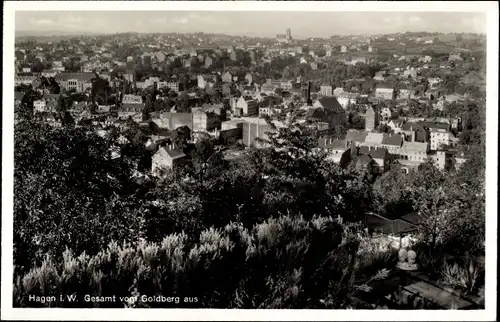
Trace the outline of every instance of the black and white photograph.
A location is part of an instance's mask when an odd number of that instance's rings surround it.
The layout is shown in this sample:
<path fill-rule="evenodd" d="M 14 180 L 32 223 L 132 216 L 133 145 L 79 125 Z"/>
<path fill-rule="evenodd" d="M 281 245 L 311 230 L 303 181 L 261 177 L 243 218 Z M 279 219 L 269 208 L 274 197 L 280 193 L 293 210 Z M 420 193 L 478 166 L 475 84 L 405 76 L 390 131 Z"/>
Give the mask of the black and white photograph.
<path fill-rule="evenodd" d="M 299 2 L 159 2 L 13 1 L 5 5 L 12 29 L 4 24 L 2 232 L 2 307 L 11 319 L 193 319 L 254 319 L 282 319 L 309 320 L 318 312 L 317 319 L 471 320 L 496 319 L 496 279 L 498 80 L 498 2 L 431 2 L 410 5 L 402 2 L 354 3 Z"/>

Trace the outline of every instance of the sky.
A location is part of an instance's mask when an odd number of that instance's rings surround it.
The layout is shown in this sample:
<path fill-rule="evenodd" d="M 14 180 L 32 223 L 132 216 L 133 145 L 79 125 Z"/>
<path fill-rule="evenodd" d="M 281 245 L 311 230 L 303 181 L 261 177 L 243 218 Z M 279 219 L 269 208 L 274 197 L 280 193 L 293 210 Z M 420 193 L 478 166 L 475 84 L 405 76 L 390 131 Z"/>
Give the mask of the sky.
<path fill-rule="evenodd" d="M 378 34 L 412 31 L 443 32 L 463 32 L 486 33 L 486 18 L 484 13 L 462 12 L 385 12 L 333 11 L 327 12 L 277 11 L 124 11 L 15 11 L 15 31 L 55 32 L 54 31 L 98 33 L 137 32 L 145 33 L 152 32 L 171 32 L 188 33 L 193 32 L 222 33 L 231 35 L 271 37 L 285 33 L 286 28 L 290 28 L 294 38 L 329 37 L 333 35 Z"/>

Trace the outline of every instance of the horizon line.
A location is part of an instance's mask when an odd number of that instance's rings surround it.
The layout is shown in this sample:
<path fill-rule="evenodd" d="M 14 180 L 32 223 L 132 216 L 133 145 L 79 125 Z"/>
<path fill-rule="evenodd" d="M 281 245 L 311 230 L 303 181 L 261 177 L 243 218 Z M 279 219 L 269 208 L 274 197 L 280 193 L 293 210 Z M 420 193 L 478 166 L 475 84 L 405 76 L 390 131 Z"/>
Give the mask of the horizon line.
<path fill-rule="evenodd" d="M 21 32 L 26 33 L 65 33 L 68 35 L 75 35 L 75 36 L 91 34 L 96 35 L 105 35 L 136 34 L 144 35 L 155 34 L 178 34 L 183 35 L 196 34 L 217 35 L 221 35 L 233 37 L 263 38 L 273 38 L 273 36 L 264 36 L 237 34 L 229 34 L 218 32 L 207 32 L 201 31 L 183 32 L 169 31 L 171 32 L 153 31 L 149 32 L 133 31 L 108 32 L 88 31 L 75 31 L 53 30 L 49 30 L 45 31 L 41 30 L 15 30 L 15 33 Z M 429 31 L 399 31 L 401 32 L 379 33 L 363 33 L 341 34 L 333 34 L 329 37 L 311 36 L 301 38 L 305 39 L 314 38 L 325 39 L 337 36 L 343 37 L 350 36 L 378 36 L 404 34 L 408 33 L 413 34 L 424 33 L 445 35 L 454 34 L 487 35 L 487 33 L 481 32 L 451 32 Z M 18 37 L 46 37 L 42 35 L 24 35 Z M 54 36 L 58 36 L 56 35 L 47 35 L 47 37 Z"/>

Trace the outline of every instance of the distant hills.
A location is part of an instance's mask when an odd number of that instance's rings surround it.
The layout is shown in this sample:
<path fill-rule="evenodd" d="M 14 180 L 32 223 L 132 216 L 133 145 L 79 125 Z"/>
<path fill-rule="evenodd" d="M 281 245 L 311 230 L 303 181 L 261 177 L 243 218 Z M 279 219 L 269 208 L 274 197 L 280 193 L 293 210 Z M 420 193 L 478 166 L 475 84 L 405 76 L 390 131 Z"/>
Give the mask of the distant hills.
<path fill-rule="evenodd" d="M 26 39 L 34 38 L 57 37 L 72 37 L 84 35 L 98 35 L 104 33 L 99 33 L 83 31 L 61 31 L 53 30 L 55 31 L 35 30 L 15 30 L 15 39 L 21 39 L 25 38 Z"/>

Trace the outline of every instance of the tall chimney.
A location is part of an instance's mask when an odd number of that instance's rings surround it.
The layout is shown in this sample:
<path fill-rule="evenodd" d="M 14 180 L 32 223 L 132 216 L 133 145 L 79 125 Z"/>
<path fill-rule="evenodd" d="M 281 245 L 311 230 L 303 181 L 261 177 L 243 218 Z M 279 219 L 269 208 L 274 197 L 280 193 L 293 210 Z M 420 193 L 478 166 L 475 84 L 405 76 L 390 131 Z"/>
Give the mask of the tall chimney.
<path fill-rule="evenodd" d="M 311 81 L 309 81 L 307 87 L 307 104 L 308 106 L 312 106 L 311 93 L 312 84 Z"/>

